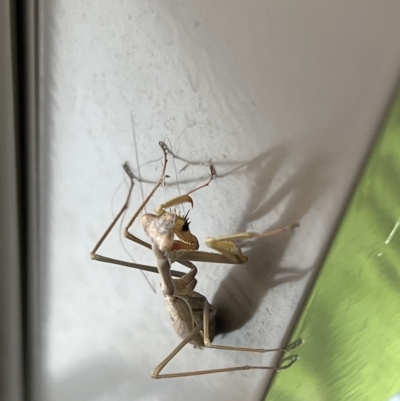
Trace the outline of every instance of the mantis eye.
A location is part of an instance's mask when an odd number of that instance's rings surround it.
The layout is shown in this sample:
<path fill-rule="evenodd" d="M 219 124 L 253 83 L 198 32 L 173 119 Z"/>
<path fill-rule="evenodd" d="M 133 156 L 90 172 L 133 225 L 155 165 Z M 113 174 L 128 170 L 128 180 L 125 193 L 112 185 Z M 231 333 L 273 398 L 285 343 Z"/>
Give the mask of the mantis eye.
<path fill-rule="evenodd" d="M 182 231 L 189 231 L 189 227 L 190 223 L 188 220 L 185 220 L 185 222 L 182 227 Z"/>

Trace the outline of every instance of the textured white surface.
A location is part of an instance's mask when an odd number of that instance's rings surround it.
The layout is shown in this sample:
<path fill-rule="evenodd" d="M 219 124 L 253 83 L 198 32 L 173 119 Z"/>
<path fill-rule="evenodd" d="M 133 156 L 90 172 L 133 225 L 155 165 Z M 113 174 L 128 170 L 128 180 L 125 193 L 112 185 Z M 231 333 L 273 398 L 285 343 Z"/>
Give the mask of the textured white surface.
<path fill-rule="evenodd" d="M 269 379 L 267 373 L 255 371 L 170 380 L 151 380 L 150 371 L 179 343 L 164 308 L 157 275 L 148 275 L 158 291 L 155 295 L 139 271 L 92 262 L 88 255 L 122 203 L 127 189 L 121 164 L 127 159 L 145 180 L 157 180 L 161 167 L 158 140 L 169 140 L 175 153 L 194 162 L 213 160 L 220 177 L 194 196 L 195 207 L 191 214 L 192 229 L 199 239 L 246 230 L 264 231 L 298 221 L 302 224 L 295 233 L 255 243 L 249 252 L 250 262 L 245 266 L 224 266 L 199 264 L 198 287 L 219 309 L 223 334 L 215 343 L 259 347 L 283 345 L 298 305 L 319 264 L 381 118 L 396 79 L 400 61 L 400 3 L 393 1 L 320 2 L 315 0 L 278 2 L 186 1 L 61 1 L 41 1 L 41 206 L 43 357 L 39 368 L 43 370 L 43 400 L 259 400 Z M 272 363 L 266 355 L 249 355 L 213 350 L 200 351 L 189 346 L 168 366 L 168 371 Z M 178 174 L 179 185 L 160 189 L 149 209 L 207 179 L 207 166 L 190 165 Z M 100 253 L 109 256 L 153 265 L 152 253 L 121 239 L 117 229 Z M 152 186 L 144 183 L 135 187 L 130 216 Z M 171 160 L 168 171 L 171 184 L 185 163 Z M 242 161 L 242 169 L 228 173 Z M 301 370 L 301 361 L 292 368 Z"/>

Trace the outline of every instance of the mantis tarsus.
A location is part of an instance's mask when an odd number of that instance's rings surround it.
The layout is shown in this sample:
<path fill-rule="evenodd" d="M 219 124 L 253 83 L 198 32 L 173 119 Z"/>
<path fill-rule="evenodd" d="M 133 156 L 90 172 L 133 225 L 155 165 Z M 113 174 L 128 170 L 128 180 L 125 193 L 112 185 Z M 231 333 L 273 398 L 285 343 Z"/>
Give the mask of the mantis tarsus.
<path fill-rule="evenodd" d="M 198 251 L 199 245 L 197 238 L 191 233 L 187 217 L 171 211 L 170 208 L 185 203 L 193 204 L 190 194 L 208 185 L 213 179 L 215 175 L 214 167 L 210 165 L 211 176 L 208 182 L 184 195 L 179 196 L 157 207 L 154 214 L 142 214 L 142 225 L 151 243 L 140 239 L 129 232 L 131 226 L 159 187 L 165 182 L 168 157 L 168 149 L 164 142 L 159 142 L 160 146 L 163 151 L 163 167 L 160 179 L 135 213 L 124 230 L 124 237 L 152 250 L 156 258 L 157 267 L 138 264 L 110 258 L 97 254 L 98 250 L 123 213 L 127 209 L 134 185 L 134 176 L 127 163 L 123 164 L 130 181 L 130 186 L 126 200 L 119 212 L 98 242 L 91 253 L 92 259 L 100 261 L 134 268 L 160 274 L 162 291 L 165 299 L 167 309 L 176 333 L 183 339 L 177 347 L 155 368 L 151 374 L 153 378 L 170 378 L 253 369 L 259 369 L 279 371 L 291 367 L 299 357 L 295 355 L 284 358 L 278 366 L 242 366 L 167 374 L 160 374 L 162 370 L 186 344 L 191 343 L 197 346 L 225 350 L 263 353 L 268 352 L 287 352 L 302 344 L 303 340 L 298 339 L 284 348 L 266 349 L 246 348 L 212 344 L 216 326 L 216 308 L 208 302 L 205 296 L 194 291 L 197 282 L 196 277 L 197 269 L 192 262 L 197 261 L 214 263 L 243 264 L 247 262 L 247 256 L 243 254 L 236 242 L 247 239 L 258 239 L 276 235 L 294 228 L 298 224 L 292 224 L 281 229 L 261 234 L 253 232 L 238 233 L 221 237 L 206 239 L 206 244 L 216 252 Z M 171 266 L 174 261 L 180 263 L 191 269 L 188 273 L 171 270 Z"/>

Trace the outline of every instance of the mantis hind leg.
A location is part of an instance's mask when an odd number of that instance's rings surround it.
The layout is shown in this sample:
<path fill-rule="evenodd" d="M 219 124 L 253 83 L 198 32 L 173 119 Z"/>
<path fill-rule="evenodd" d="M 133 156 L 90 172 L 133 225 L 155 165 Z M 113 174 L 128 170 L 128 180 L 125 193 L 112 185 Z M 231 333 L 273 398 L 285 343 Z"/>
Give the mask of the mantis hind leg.
<path fill-rule="evenodd" d="M 226 350 L 236 351 L 259 352 L 263 353 L 268 352 L 285 352 L 293 349 L 302 344 L 303 340 L 299 339 L 290 344 L 289 347 L 272 349 L 258 349 L 216 345 L 212 344 L 210 337 L 210 324 L 216 317 L 216 310 L 209 304 L 207 300 L 204 300 L 203 315 L 203 322 L 199 323 L 179 345 L 155 368 L 151 374 L 153 378 L 161 379 L 162 378 L 172 378 L 192 376 L 237 371 L 241 371 L 254 369 L 279 371 L 288 368 L 294 364 L 298 359 L 298 355 L 293 355 L 283 359 L 280 365 L 276 366 L 250 366 L 248 365 L 214 369 L 191 371 L 166 374 L 160 374 L 165 367 L 179 352 L 183 347 L 187 344 L 199 333 L 203 331 L 204 345 L 207 348 L 212 348 Z"/>
<path fill-rule="evenodd" d="M 210 306 L 207 299 L 204 304 L 204 347 L 210 348 L 233 351 L 252 352 L 262 353 L 273 352 L 287 352 L 299 346 L 305 342 L 301 339 L 297 339 L 286 347 L 276 348 L 272 349 L 258 348 L 249 348 L 230 346 L 216 345 L 211 342 L 209 325 L 210 319 L 206 317 L 208 316 L 212 317 L 213 313 L 215 314 L 216 312 L 209 313 Z M 243 370 L 254 369 L 274 370 L 278 371 L 286 369 L 295 363 L 298 358 L 297 354 L 286 358 L 285 358 L 279 366 L 272 367 L 268 366 L 247 366 L 231 368 L 226 368 L 229 370 L 220 370 L 223 371 Z"/>

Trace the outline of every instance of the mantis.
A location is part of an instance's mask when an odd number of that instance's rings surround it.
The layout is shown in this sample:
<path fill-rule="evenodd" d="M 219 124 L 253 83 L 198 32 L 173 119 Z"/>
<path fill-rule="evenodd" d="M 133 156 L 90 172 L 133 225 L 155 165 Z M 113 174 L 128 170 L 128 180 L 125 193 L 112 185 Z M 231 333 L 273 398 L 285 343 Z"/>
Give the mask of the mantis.
<path fill-rule="evenodd" d="M 303 339 L 297 339 L 286 347 L 270 349 L 256 348 L 247 348 L 213 344 L 213 339 L 216 333 L 216 307 L 210 304 L 205 296 L 195 291 L 197 268 L 192 262 L 202 262 L 232 264 L 245 264 L 248 259 L 236 242 L 248 239 L 260 239 L 276 235 L 295 228 L 299 224 L 292 224 L 280 229 L 261 234 L 254 232 L 246 232 L 206 239 L 206 244 L 212 251 L 199 251 L 199 243 L 195 235 L 191 232 L 187 214 L 183 216 L 170 210 L 180 204 L 194 204 L 190 194 L 209 185 L 216 175 L 214 167 L 210 164 L 210 177 L 208 182 L 183 195 L 177 197 L 158 206 L 154 214 L 146 213 L 141 216 L 143 229 L 151 242 L 145 241 L 133 235 L 129 230 L 158 188 L 165 183 L 168 158 L 168 148 L 164 142 L 159 143 L 163 153 L 163 166 L 160 178 L 131 219 L 124 230 L 124 237 L 153 251 L 156 261 L 156 267 L 128 262 L 103 256 L 97 253 L 104 241 L 128 207 L 134 185 L 134 176 L 128 164 L 124 163 L 124 169 L 130 181 L 130 185 L 126 201 L 91 253 L 91 258 L 98 261 L 120 265 L 160 274 L 162 292 L 165 299 L 166 307 L 175 331 L 182 339 L 179 345 L 152 371 L 151 376 L 158 379 L 183 377 L 254 369 L 280 371 L 289 368 L 299 359 L 297 355 L 292 355 L 283 359 L 278 366 L 237 366 L 224 368 L 161 374 L 166 365 L 175 357 L 184 346 L 190 343 L 196 346 L 223 350 L 261 353 L 272 352 L 289 352 L 303 343 Z M 175 261 L 190 269 L 187 274 L 170 268 Z"/>

